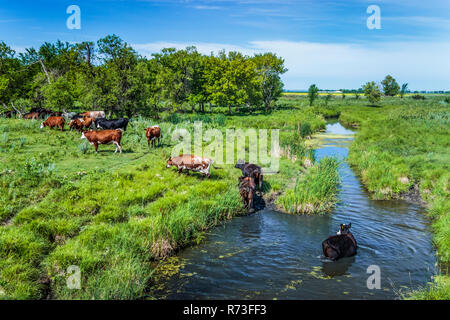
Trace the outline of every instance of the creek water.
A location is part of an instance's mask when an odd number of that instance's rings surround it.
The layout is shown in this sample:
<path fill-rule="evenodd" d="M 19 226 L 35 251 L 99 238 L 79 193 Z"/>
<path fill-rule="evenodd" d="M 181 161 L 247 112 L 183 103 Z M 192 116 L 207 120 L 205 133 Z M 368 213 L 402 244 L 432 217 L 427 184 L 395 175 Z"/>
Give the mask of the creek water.
<path fill-rule="evenodd" d="M 176 257 L 181 259 L 183 267 L 174 275 L 165 280 L 160 289 L 152 293 L 152 297 L 172 299 L 397 299 L 399 291 L 419 288 L 427 283 L 436 272 L 436 260 L 429 223 L 424 214 L 424 209 L 416 205 L 399 200 L 385 201 L 370 200 L 369 195 L 345 160 L 354 132 L 343 127 L 337 122 L 329 122 L 322 138 L 323 143 L 316 151 L 317 161 L 326 156 L 334 156 L 343 160 L 339 170 L 341 181 L 338 205 L 331 213 L 318 216 L 290 215 L 266 209 L 247 216 L 237 217 L 212 230 L 201 244 L 184 250 Z M 321 242 L 327 237 L 337 232 L 340 223 L 352 223 L 352 231 L 358 243 L 358 251 L 356 256 L 331 262 L 322 255 Z M 367 281 L 373 272 L 368 273 L 367 268 L 373 264 L 380 268 L 381 289 L 368 289 Z"/>

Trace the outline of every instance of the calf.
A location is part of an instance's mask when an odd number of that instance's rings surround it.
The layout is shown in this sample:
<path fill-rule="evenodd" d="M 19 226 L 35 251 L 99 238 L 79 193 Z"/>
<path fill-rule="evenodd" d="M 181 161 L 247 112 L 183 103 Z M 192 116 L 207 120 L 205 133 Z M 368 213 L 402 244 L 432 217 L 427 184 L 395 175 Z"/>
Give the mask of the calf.
<path fill-rule="evenodd" d="M 69 126 L 71 129 L 74 128 L 79 131 L 83 130 L 85 127 L 86 129 L 90 128 L 93 122 L 93 119 L 91 118 L 78 118 L 74 120 L 72 120 L 70 121 Z"/>
<path fill-rule="evenodd" d="M 81 116 L 86 117 L 97 119 L 98 118 L 105 118 L 105 112 L 103 111 L 89 111 L 81 114 Z"/>
<path fill-rule="evenodd" d="M 117 119 L 109 120 L 102 118 L 100 118 L 95 121 L 97 128 L 106 129 L 122 129 L 126 131 L 129 119 L 127 118 L 121 118 Z"/>
<path fill-rule="evenodd" d="M 239 177 L 239 190 L 243 203 L 244 207 L 248 210 L 252 210 L 254 207 L 254 200 L 256 192 L 256 185 L 253 178 L 251 177 Z"/>
<path fill-rule="evenodd" d="M 205 176 L 209 178 L 210 176 L 210 168 L 212 164 L 212 160 L 193 155 L 188 154 L 186 155 L 182 155 L 172 158 L 171 156 L 167 161 L 166 168 L 173 166 L 177 167 L 179 175 L 184 169 L 188 174 L 190 170 L 191 171 L 197 172 L 197 171 L 201 173 Z"/>
<path fill-rule="evenodd" d="M 94 131 L 83 131 L 81 139 L 87 139 L 91 145 L 94 145 L 96 153 L 98 152 L 98 144 L 110 144 L 112 143 L 116 145 L 115 154 L 119 149 L 122 154 L 122 148 L 120 143 L 122 136 L 122 130 L 112 130 Z"/>
<path fill-rule="evenodd" d="M 47 126 L 48 126 L 51 128 L 55 127 L 59 127 L 61 131 L 63 131 L 65 122 L 65 119 L 62 117 L 49 117 L 48 119 L 43 122 L 42 123 L 40 127 L 41 129 Z"/>
<path fill-rule="evenodd" d="M 145 133 L 148 143 L 149 148 L 150 146 L 150 142 L 152 143 L 152 147 L 155 146 L 156 148 L 156 139 L 158 143 L 159 146 L 160 144 L 160 139 L 162 136 L 160 127 L 157 125 L 145 129 L 147 133 Z"/>
<path fill-rule="evenodd" d="M 257 166 L 258 165 L 248 163 L 238 162 L 235 166 L 235 168 L 240 168 L 244 177 L 252 177 L 254 180 L 256 185 L 258 186 L 259 190 L 262 190 L 263 176 L 261 167 Z"/>
<path fill-rule="evenodd" d="M 356 255 L 357 248 L 357 244 L 355 238 L 349 230 L 351 226 L 351 222 L 349 225 L 341 224 L 339 229 L 336 235 L 329 237 L 325 240 L 322 243 L 323 254 L 328 258 L 334 261 L 344 257 L 350 257 Z"/>

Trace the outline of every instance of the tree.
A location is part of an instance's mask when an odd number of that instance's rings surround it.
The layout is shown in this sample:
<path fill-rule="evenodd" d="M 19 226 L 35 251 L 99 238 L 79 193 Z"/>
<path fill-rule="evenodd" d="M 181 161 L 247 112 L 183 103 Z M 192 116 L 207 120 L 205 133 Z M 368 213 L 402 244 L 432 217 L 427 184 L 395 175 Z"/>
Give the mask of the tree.
<path fill-rule="evenodd" d="M 396 81 L 392 76 L 388 75 L 387 75 L 383 81 L 381 82 L 383 86 L 383 90 L 385 95 L 388 96 L 394 96 L 398 94 L 400 87 Z"/>
<path fill-rule="evenodd" d="M 400 95 L 402 99 L 404 95 L 407 91 L 408 93 L 408 83 L 404 83 L 404 85 L 403 83 L 401 87 L 400 94 Z"/>
<path fill-rule="evenodd" d="M 314 84 L 312 84 L 309 88 L 308 92 L 308 96 L 309 102 L 311 107 L 318 96 L 319 95 L 318 92 L 319 91 L 318 87 Z"/>
<path fill-rule="evenodd" d="M 381 96 L 381 92 L 378 85 L 373 81 L 367 83 L 363 86 L 364 94 L 366 97 L 371 103 L 373 105 L 380 100 Z"/>
<path fill-rule="evenodd" d="M 284 66 L 284 60 L 278 57 L 272 53 L 266 53 L 264 54 L 256 54 L 252 59 L 256 66 L 256 71 L 258 78 L 260 91 L 262 95 L 262 99 L 264 103 L 266 110 L 269 111 L 270 105 L 280 97 L 283 89 L 283 84 L 280 78 L 280 75 L 288 71 Z"/>

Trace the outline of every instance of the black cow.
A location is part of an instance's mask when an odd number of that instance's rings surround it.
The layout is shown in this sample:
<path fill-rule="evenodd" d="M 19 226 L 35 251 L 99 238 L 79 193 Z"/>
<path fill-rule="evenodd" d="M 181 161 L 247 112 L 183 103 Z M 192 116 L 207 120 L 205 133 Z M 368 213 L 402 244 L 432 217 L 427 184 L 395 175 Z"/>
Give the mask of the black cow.
<path fill-rule="evenodd" d="M 108 120 L 104 118 L 97 118 L 95 122 L 97 128 L 112 130 L 115 129 L 122 129 L 126 131 L 129 120 L 128 118 L 123 118 Z"/>
<path fill-rule="evenodd" d="M 241 162 L 238 162 L 235 166 L 235 168 L 237 168 L 241 169 L 243 177 L 249 177 L 253 178 L 255 183 L 259 188 L 259 190 L 263 190 L 262 189 L 263 176 L 261 167 L 258 166 L 254 164 L 245 163 Z"/>
<path fill-rule="evenodd" d="M 356 255 L 357 248 L 357 244 L 355 238 L 349 230 L 351 226 L 351 222 L 349 225 L 341 224 L 339 229 L 336 235 L 329 237 L 325 240 L 322 243 L 323 254 L 328 258 L 334 261 L 344 257 L 350 257 Z"/>

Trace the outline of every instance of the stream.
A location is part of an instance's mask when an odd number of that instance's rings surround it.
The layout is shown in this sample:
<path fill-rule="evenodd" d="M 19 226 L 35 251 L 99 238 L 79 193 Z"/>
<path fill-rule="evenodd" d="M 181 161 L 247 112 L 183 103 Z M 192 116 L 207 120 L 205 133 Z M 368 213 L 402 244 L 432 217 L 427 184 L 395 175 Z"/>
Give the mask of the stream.
<path fill-rule="evenodd" d="M 424 208 L 401 200 L 377 201 L 371 199 L 358 178 L 345 161 L 354 132 L 345 128 L 336 121 L 327 123 L 326 131 L 322 135 L 322 144 L 316 151 L 317 161 L 326 156 L 335 156 L 343 160 L 339 170 L 341 181 L 339 197 L 340 201 L 331 213 L 318 216 L 290 215 L 266 209 L 247 216 L 237 217 L 213 229 L 200 244 L 181 251 L 176 258 L 183 262 L 181 269 L 165 281 L 163 286 L 151 293 L 154 298 L 179 299 L 397 299 L 399 291 L 415 289 L 425 285 L 436 272 L 436 259 L 429 222 L 424 213 Z M 352 232 L 358 243 L 358 251 L 356 256 L 332 262 L 324 258 L 320 243 L 330 235 L 336 234 L 340 223 L 352 223 Z M 367 278 L 373 274 L 366 271 L 371 264 L 380 267 L 381 289 L 367 289 Z"/>

